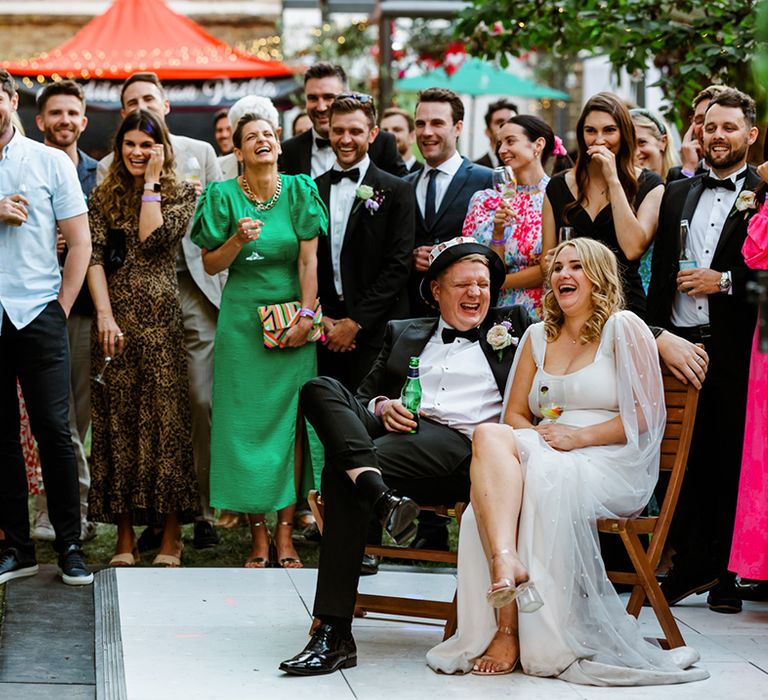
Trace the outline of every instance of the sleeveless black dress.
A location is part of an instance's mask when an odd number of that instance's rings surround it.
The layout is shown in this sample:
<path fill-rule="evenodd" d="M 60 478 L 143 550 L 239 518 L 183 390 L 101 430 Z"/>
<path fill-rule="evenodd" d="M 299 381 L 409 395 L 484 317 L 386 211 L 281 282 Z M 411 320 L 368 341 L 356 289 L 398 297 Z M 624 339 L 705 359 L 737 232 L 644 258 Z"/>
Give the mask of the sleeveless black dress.
<path fill-rule="evenodd" d="M 626 308 L 645 319 L 646 297 L 639 272 L 640 260 L 628 260 L 619 245 L 616 233 L 610 203 L 601 209 L 593 222 L 581 204 L 568 212 L 568 221 L 564 220 L 563 213 L 566 206 L 575 200 L 566 182 L 566 170 L 552 177 L 546 189 L 546 193 L 553 210 L 556 232 L 562 226 L 571 226 L 574 230 L 574 237 L 590 237 L 603 243 L 611 249 L 617 256 L 620 274 L 622 279 Z M 638 179 L 639 188 L 633 204 L 636 212 L 648 193 L 663 183 L 662 179 L 650 170 L 643 170 Z"/>

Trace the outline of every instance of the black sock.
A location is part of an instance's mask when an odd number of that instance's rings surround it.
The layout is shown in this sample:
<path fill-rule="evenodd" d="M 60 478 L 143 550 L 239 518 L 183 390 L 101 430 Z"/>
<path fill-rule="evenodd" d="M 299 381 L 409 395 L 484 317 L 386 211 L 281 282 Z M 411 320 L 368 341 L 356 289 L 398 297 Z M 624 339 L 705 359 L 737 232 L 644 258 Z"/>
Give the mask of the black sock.
<path fill-rule="evenodd" d="M 331 626 L 336 634 L 342 637 L 346 637 L 351 636 L 351 629 L 352 619 L 350 618 L 323 615 L 319 617 L 321 624 L 327 624 Z"/>
<path fill-rule="evenodd" d="M 366 470 L 358 475 L 355 485 L 359 493 L 373 506 L 381 495 L 387 492 L 389 489 L 383 480 L 381 475 L 378 471 L 372 470 Z"/>

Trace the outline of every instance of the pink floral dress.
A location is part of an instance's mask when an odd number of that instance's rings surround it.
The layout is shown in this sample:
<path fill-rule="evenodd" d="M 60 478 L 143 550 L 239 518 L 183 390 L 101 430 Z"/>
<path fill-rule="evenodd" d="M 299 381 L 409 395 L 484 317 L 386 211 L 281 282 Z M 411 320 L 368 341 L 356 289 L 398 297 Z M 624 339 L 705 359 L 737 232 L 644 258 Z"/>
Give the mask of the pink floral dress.
<path fill-rule="evenodd" d="M 535 265 L 539 265 L 542 251 L 542 232 L 541 215 L 546 187 L 550 178 L 545 175 L 537 185 L 517 185 L 516 192 L 512 202 L 514 217 L 513 229 L 505 248 L 505 261 L 508 273 L 514 273 Z M 493 218 L 502 196 L 495 190 L 487 189 L 478 192 L 472 197 L 462 231 L 462 236 L 472 236 L 482 243 L 490 246 L 493 230 Z M 525 307 L 529 314 L 539 320 L 543 319 L 542 310 L 543 287 L 520 289 L 504 289 L 500 292 L 498 305 L 512 305 L 517 304 Z"/>
<path fill-rule="evenodd" d="M 747 414 L 737 507 L 729 568 L 744 578 L 768 581 L 768 354 L 760 353 L 758 347 L 758 333 L 756 327 L 751 356 L 747 403 Z M 742 250 L 747 265 L 753 269 L 768 270 L 768 206 L 764 205 L 749 221 L 747 237 Z"/>

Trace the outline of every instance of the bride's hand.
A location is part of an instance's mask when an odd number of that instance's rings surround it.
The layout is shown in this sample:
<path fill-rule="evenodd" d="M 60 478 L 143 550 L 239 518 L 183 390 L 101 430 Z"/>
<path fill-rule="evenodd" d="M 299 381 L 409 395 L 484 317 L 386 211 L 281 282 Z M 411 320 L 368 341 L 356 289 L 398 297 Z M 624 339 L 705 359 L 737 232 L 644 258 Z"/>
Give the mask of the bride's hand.
<path fill-rule="evenodd" d="M 569 426 L 561 425 L 554 423 L 543 423 L 534 428 L 546 443 L 555 450 L 564 451 L 569 451 L 581 446 L 578 441 L 579 430 Z"/>

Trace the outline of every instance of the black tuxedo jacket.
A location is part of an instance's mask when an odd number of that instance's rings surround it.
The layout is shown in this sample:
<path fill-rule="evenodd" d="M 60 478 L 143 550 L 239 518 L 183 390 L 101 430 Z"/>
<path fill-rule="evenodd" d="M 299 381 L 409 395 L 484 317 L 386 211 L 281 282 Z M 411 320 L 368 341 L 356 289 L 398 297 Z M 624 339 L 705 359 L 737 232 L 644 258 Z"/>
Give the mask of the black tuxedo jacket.
<path fill-rule="evenodd" d="M 495 167 L 491 159 L 490 154 L 486 152 L 486 153 L 474 162 L 475 164 L 493 169 Z"/>
<path fill-rule="evenodd" d="M 373 398 L 379 396 L 398 398 L 407 374 L 410 357 L 420 355 L 437 327 L 439 318 L 421 318 L 392 321 L 387 325 L 383 348 L 370 372 L 362 381 L 357 391 L 357 397 L 365 406 Z M 493 324 L 506 320 L 512 323 L 511 333 L 520 338 L 532 321 L 523 307 L 517 306 L 491 308 L 480 328 L 481 334 L 480 345 L 492 371 L 500 392 L 503 397 L 514 358 L 516 346 L 512 345 L 504 349 L 500 360 L 497 352 L 491 348 L 486 339 L 487 332 Z"/>
<path fill-rule="evenodd" d="M 407 169 L 407 174 L 418 173 L 425 167 L 423 163 L 417 159 L 414 162 L 411 167 Z"/>
<path fill-rule="evenodd" d="M 687 176 L 682 173 L 682 166 L 674 166 L 667 172 L 666 183 L 667 185 L 672 182 L 686 178 Z M 695 172 L 695 175 L 700 175 L 708 172 L 708 169 L 700 162 Z"/>
<path fill-rule="evenodd" d="M 344 302 L 340 302 L 334 286 L 330 235 L 321 237 L 318 243 L 318 276 L 319 296 L 324 310 L 331 318 L 350 317 L 362 326 L 357 340 L 380 346 L 383 339 L 386 323 L 392 319 L 407 318 L 409 309 L 405 286 L 411 270 L 414 235 L 414 220 L 415 198 L 412 188 L 401 179 L 382 171 L 371 162 L 361 183 L 384 193 L 384 201 L 375 213 L 371 213 L 356 201 L 347 223 L 341 254 L 341 272 Z M 316 179 L 320 196 L 330 211 L 331 173 L 325 173 Z"/>
<path fill-rule="evenodd" d="M 728 360 L 717 370 L 726 372 L 731 376 L 747 375 L 749 353 L 756 320 L 756 308 L 746 300 L 746 283 L 754 274 L 746 266 L 741 251 L 747 233 L 748 217 L 734 207 L 728 216 L 719 237 L 711 265 L 714 270 L 731 272 L 733 285 L 731 294 L 717 293 L 708 296 L 712 338 L 707 344 L 707 350 Z M 672 182 L 666 189 L 660 208 L 659 222 L 654 242 L 651 278 L 648 294 L 647 315 L 649 324 L 670 328 L 672 306 L 677 290 L 676 280 L 680 250 L 679 231 L 681 219 L 692 220 L 704 188 L 702 174 L 694 177 Z M 750 165 L 742 191 L 755 190 L 762 181 Z"/>
<path fill-rule="evenodd" d="M 313 132 L 311 129 L 282 143 L 282 152 L 278 161 L 278 168 L 280 172 L 291 175 L 302 174 L 311 175 L 311 161 Z M 400 177 L 408 174 L 404 163 L 397 150 L 395 137 L 389 133 L 380 131 L 374 140 L 369 146 L 368 154 L 372 162 L 376 164 L 380 169 Z"/>

